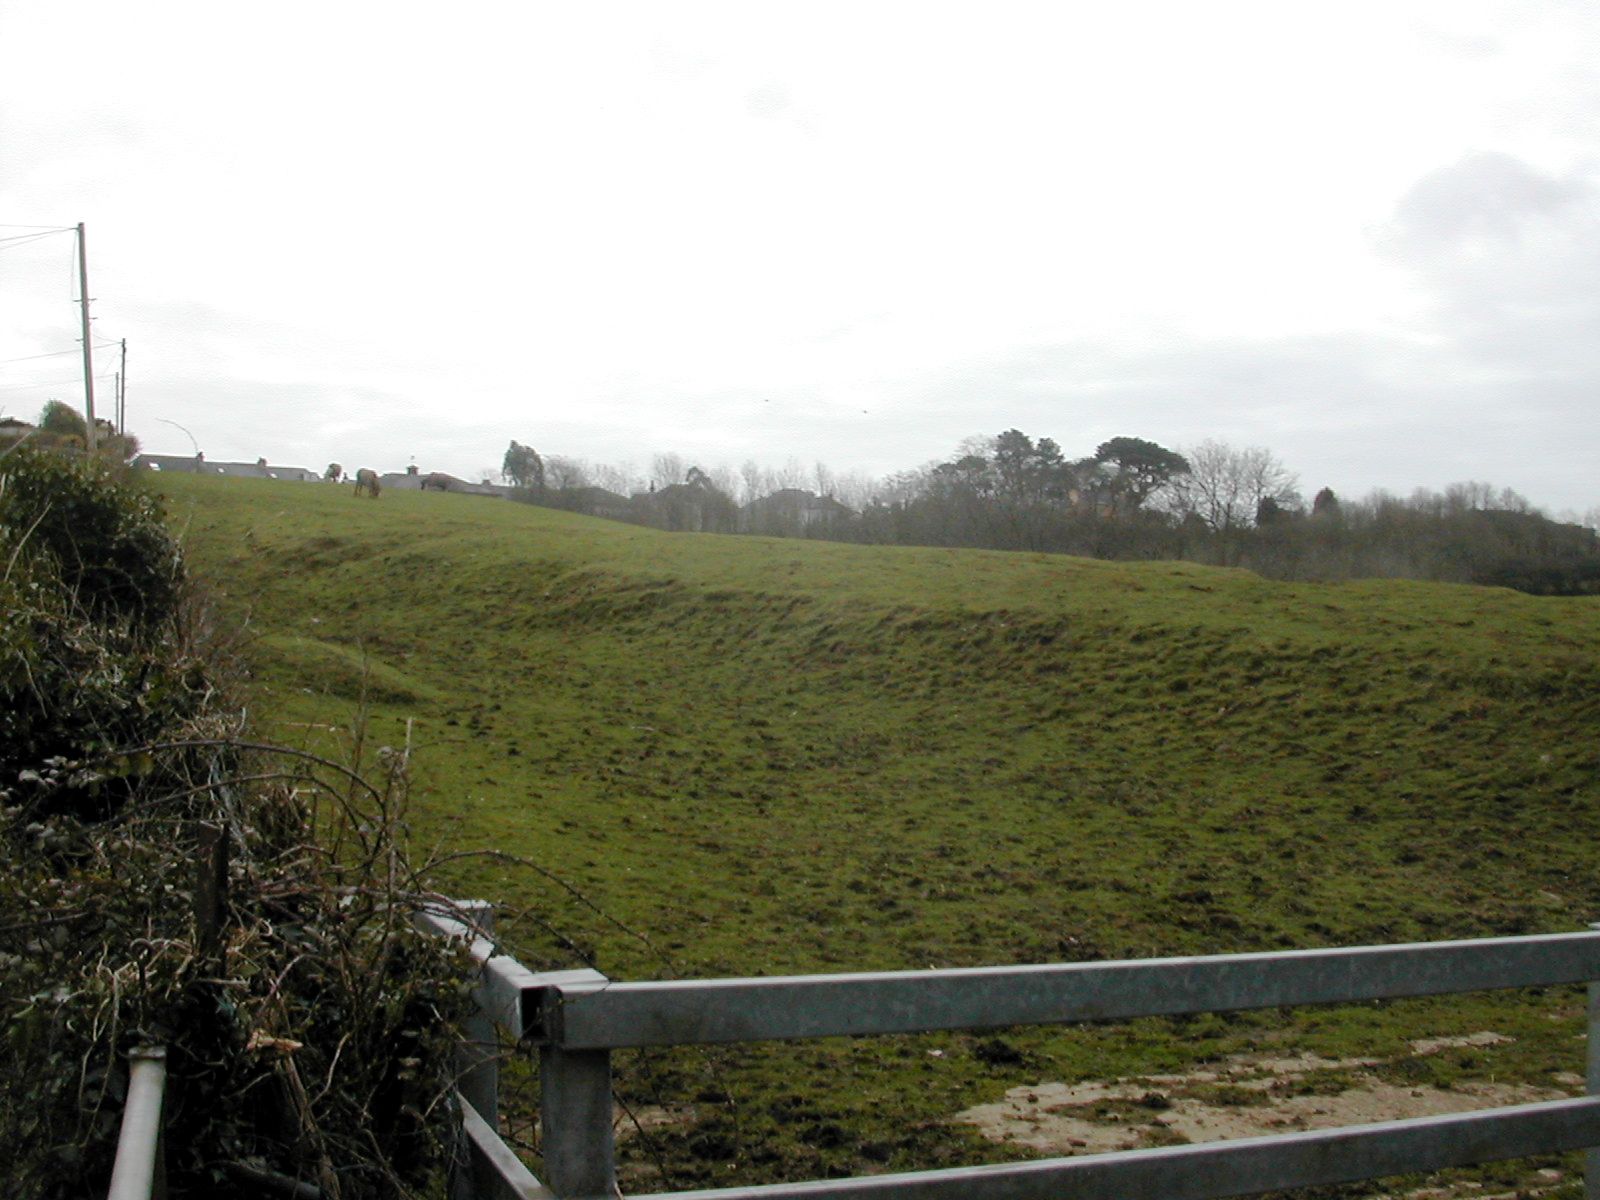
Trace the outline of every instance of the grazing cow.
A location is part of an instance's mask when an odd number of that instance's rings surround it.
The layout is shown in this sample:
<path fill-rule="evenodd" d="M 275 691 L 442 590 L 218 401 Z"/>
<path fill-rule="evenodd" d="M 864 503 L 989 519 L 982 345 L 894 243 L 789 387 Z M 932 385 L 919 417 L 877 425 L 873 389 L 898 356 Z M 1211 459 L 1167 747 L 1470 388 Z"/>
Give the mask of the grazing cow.
<path fill-rule="evenodd" d="M 365 489 L 371 498 L 377 498 L 381 490 L 378 476 L 376 472 L 368 468 L 361 468 L 356 472 L 354 494 L 359 497 Z"/>
<path fill-rule="evenodd" d="M 441 491 L 450 491 L 451 477 L 446 474 L 434 471 L 423 478 L 420 485 L 421 490 L 435 489 Z"/>

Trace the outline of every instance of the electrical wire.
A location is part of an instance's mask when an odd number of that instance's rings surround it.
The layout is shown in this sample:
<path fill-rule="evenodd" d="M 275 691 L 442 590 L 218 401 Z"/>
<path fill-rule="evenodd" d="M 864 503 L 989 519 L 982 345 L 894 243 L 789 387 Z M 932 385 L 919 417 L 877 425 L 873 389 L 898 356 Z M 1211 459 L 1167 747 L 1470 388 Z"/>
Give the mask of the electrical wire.
<path fill-rule="evenodd" d="M 0 239 L 0 251 L 20 248 L 22 245 L 54 235 L 48 234 L 36 234 L 17 237 Z"/>
<path fill-rule="evenodd" d="M 81 354 L 81 348 L 65 350 L 9 359 L 0 360 L 0 365 L 68 355 Z M 119 343 L 110 343 L 115 346 Z"/>
<path fill-rule="evenodd" d="M 7 359 L 0 359 L 0 366 L 55 357 L 81 354 L 81 348 L 63 350 Z M 94 342 L 94 349 L 120 349 L 122 343 L 117 340 Z"/>
<path fill-rule="evenodd" d="M 71 384 L 81 383 L 82 379 L 81 375 L 69 379 L 25 384 L 7 385 L 0 386 L 0 391 L 18 391 L 60 386 Z M 114 379 L 118 372 L 95 373 L 94 378 L 98 383 Z"/>

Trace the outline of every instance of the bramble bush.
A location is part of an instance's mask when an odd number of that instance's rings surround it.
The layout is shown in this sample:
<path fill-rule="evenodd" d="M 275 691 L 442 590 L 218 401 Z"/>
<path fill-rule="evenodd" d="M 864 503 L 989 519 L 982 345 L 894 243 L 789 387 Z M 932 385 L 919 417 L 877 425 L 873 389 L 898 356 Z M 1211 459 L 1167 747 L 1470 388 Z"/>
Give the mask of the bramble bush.
<path fill-rule="evenodd" d="M 327 1198 L 438 1194 L 450 1162 L 454 1037 L 473 976 L 460 948 L 414 930 L 409 915 L 427 898 L 426 867 L 412 867 L 401 843 L 409 757 L 403 748 L 379 750 L 375 780 L 306 754 L 250 744 L 232 695 L 225 641 L 186 583 L 181 554 L 156 501 L 101 463 L 23 449 L 0 458 L 0 893 L 0 1185 L 8 1195 L 66 1197 L 103 1192 L 112 1163 L 131 1048 L 152 1043 L 168 1046 L 167 1139 L 169 1194 L 178 1197 L 249 1191 L 264 1178 L 313 1184 Z M 221 829 L 229 850 L 226 909 L 219 932 L 200 929 L 194 899 L 201 828 Z"/>

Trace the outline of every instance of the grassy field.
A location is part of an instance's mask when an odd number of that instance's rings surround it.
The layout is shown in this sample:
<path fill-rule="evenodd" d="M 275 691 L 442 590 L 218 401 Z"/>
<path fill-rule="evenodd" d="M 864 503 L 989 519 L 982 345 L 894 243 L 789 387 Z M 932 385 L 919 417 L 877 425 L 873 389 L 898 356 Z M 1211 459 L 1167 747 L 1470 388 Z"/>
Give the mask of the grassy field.
<path fill-rule="evenodd" d="M 473 497 L 399 492 L 357 502 L 347 489 L 173 476 L 160 480 L 194 565 L 251 632 L 256 722 L 276 740 L 342 754 L 362 713 L 369 745 L 414 737 L 416 839 L 452 849 L 496 848 L 555 872 L 590 903 L 507 861 L 463 860 L 448 885 L 529 912 L 516 937 L 530 966 L 594 963 L 616 978 L 947 966 L 1352 944 L 1575 929 L 1600 916 L 1600 602 L 1398 581 L 1296 586 L 1198 566 L 664 533 Z M 1021 1085 L 1146 1076 L 1270 1049 L 1381 1060 L 1360 1073 L 1406 1086 L 1461 1090 L 1488 1079 L 1570 1089 L 1583 1057 L 1580 993 L 1556 991 L 988 1035 L 877 1039 L 622 1058 L 621 1091 L 650 1129 L 624 1142 L 630 1186 L 683 1186 L 994 1161 L 1028 1152 L 987 1142 L 950 1117 Z M 1418 1054 L 1414 1039 L 1485 1031 L 1507 1040 Z M 1497 1167 L 1484 1177 L 1521 1185 L 1566 1163 Z"/>

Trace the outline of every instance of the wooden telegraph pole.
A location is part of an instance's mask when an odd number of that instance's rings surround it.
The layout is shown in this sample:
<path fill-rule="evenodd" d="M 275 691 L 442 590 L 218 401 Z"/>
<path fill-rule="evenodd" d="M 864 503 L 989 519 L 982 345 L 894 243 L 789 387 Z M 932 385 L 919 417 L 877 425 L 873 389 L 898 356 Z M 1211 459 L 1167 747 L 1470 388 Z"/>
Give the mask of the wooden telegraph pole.
<path fill-rule="evenodd" d="M 91 329 L 90 325 L 85 224 L 80 222 L 77 227 L 80 277 L 80 293 L 87 434 L 85 447 L 92 456 L 97 450 L 97 434 L 94 404 L 94 388 Z"/>
<path fill-rule="evenodd" d="M 126 339 L 122 338 L 120 346 L 121 350 L 121 368 L 118 374 L 117 391 L 117 431 L 120 436 L 125 436 L 126 432 L 125 422 L 126 410 L 125 398 L 126 394 Z"/>

